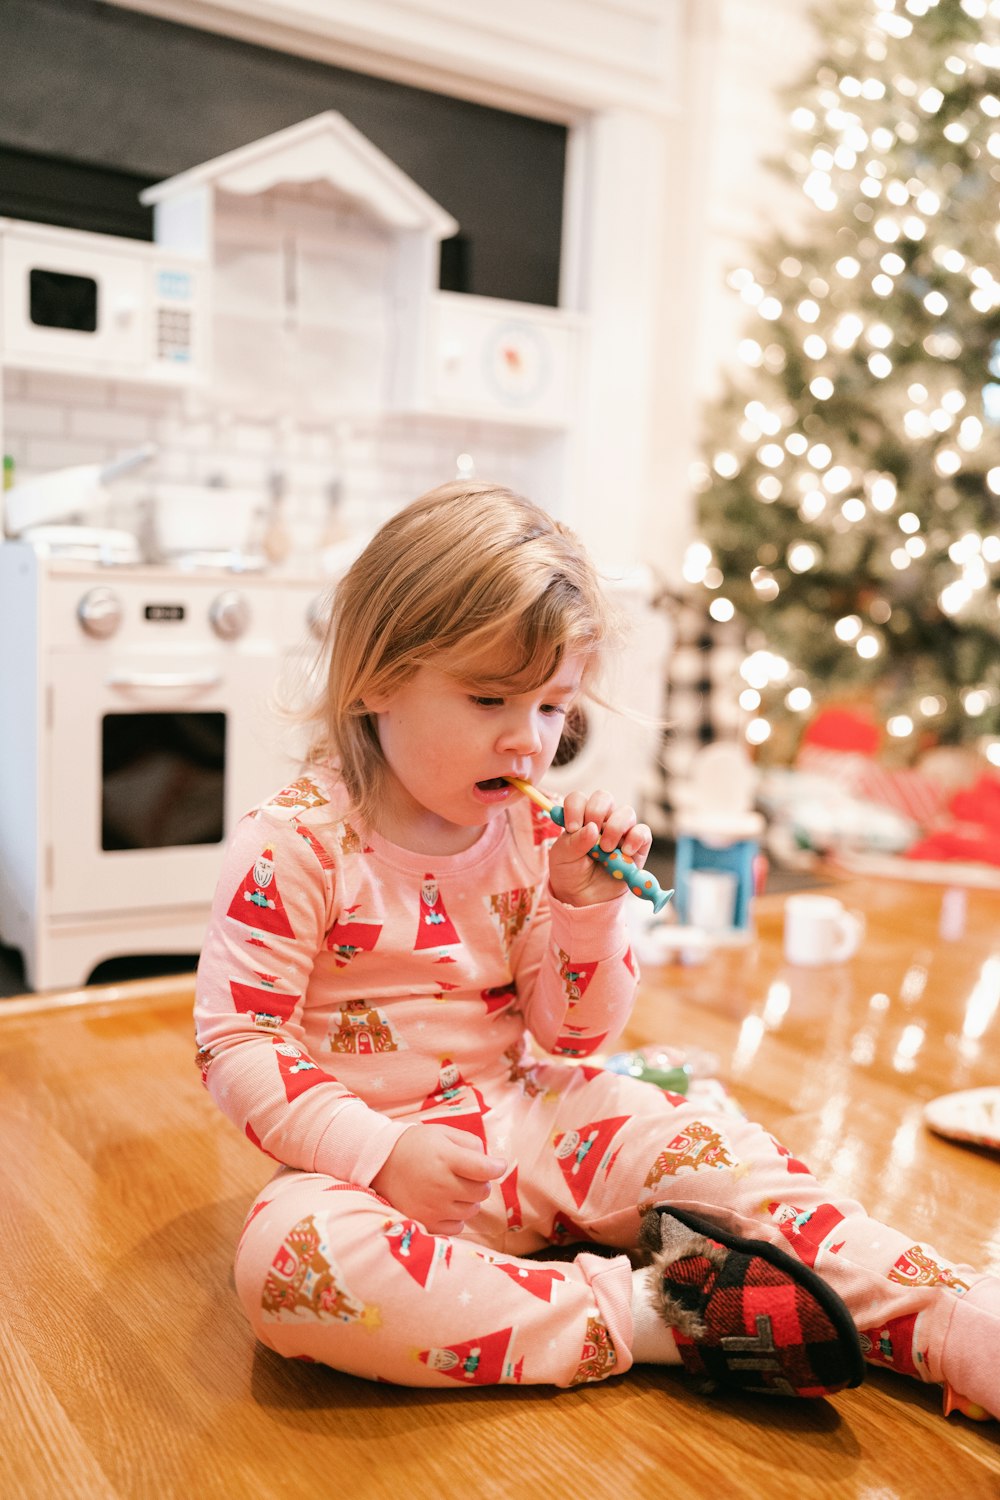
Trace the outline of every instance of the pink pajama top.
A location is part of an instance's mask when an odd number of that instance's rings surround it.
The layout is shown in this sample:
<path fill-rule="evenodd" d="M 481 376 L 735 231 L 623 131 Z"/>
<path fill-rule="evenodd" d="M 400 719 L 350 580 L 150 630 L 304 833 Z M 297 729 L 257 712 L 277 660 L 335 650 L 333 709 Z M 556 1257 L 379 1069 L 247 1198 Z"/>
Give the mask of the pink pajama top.
<path fill-rule="evenodd" d="M 585 1058 L 617 1034 L 629 1014 L 637 980 L 621 898 L 581 909 L 559 903 L 548 889 L 548 851 L 560 830 L 523 797 L 489 822 L 472 848 L 453 856 L 426 856 L 393 845 L 348 815 L 347 794 L 331 768 L 315 767 L 243 818 L 228 845 L 197 975 L 196 1029 L 203 1080 L 216 1102 L 254 1144 L 283 1164 L 368 1186 L 409 1124 L 434 1119 L 436 1107 L 449 1125 L 482 1131 L 482 1109 L 454 1113 L 456 1090 L 490 1094 L 516 1086 L 528 1058 L 527 1030 L 541 1048 L 564 1058 Z"/>

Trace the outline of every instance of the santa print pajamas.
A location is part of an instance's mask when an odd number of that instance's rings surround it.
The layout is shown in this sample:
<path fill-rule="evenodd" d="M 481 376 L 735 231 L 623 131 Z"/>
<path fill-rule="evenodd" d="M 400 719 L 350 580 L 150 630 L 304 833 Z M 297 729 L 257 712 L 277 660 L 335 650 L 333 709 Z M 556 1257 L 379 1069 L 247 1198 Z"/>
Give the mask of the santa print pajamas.
<path fill-rule="evenodd" d="M 627 1257 L 582 1253 L 572 1262 L 522 1259 L 548 1245 L 592 1241 L 624 1251 L 635 1246 L 641 1209 L 659 1201 L 688 1207 L 739 1233 L 771 1240 L 816 1269 L 848 1303 L 869 1359 L 924 1379 L 940 1379 L 942 1344 L 957 1303 L 980 1278 L 825 1191 L 800 1162 L 760 1126 L 585 1063 L 622 1029 L 638 977 L 627 939 L 623 900 L 580 909 L 564 906 L 547 892 L 547 852 L 559 829 L 524 799 L 516 799 L 462 855 L 430 858 L 393 846 L 350 816 L 343 789 L 330 769 L 314 768 L 241 821 L 227 851 L 198 975 L 196 1014 L 200 1066 L 210 1094 L 252 1142 L 282 1165 L 251 1208 L 237 1252 L 236 1287 L 257 1338 L 283 1355 L 316 1360 L 365 1378 L 438 1387 L 518 1382 L 569 1386 L 622 1373 L 631 1366 L 631 1264 Z M 459 1238 L 432 1235 L 369 1187 L 402 1133 L 416 1122 L 451 1125 L 509 1164 Z M 540 1047 L 565 1061 L 540 1063 L 526 1045 L 526 1029 Z"/>

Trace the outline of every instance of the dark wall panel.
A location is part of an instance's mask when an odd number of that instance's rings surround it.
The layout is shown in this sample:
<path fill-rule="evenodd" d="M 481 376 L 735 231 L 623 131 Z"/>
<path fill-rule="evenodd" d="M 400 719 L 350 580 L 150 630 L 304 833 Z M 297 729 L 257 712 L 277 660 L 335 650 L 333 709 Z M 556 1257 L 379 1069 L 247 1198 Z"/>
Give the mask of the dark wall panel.
<path fill-rule="evenodd" d="M 557 303 L 566 130 L 560 125 L 470 103 L 175 24 L 93 0 L 3 0 L 0 4 L 0 214 L 142 237 L 151 235 L 150 217 L 135 201 L 140 188 L 327 109 L 337 109 L 459 221 L 461 235 L 442 254 L 442 285 L 483 295 L 550 304 Z"/>

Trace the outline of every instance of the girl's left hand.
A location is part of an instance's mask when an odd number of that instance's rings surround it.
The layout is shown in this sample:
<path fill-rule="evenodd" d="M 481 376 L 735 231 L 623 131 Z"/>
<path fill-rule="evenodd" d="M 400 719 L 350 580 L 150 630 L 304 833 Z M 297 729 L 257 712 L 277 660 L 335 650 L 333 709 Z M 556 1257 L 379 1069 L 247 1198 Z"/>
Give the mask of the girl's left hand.
<path fill-rule="evenodd" d="M 635 810 L 627 805 L 616 806 L 611 794 L 598 790 L 588 797 L 576 791 L 567 795 L 563 804 L 564 832 L 551 848 L 549 862 L 550 885 L 554 896 L 563 903 L 574 906 L 585 906 L 619 899 L 627 889 L 622 881 L 613 879 L 599 863 L 589 857 L 589 851 L 598 843 L 607 853 L 617 849 L 641 868 L 653 843 L 649 827 L 637 821 Z"/>

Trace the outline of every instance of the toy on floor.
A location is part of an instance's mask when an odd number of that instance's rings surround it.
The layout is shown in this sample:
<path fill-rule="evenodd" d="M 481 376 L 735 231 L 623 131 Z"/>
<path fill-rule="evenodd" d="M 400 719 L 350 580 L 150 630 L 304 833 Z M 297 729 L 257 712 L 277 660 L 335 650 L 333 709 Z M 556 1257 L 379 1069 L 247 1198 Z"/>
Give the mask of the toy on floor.
<path fill-rule="evenodd" d="M 677 909 L 682 922 L 695 926 L 705 925 L 695 905 L 711 906 L 711 929 L 742 931 L 749 929 L 751 904 L 756 885 L 760 839 L 765 819 L 753 809 L 756 773 L 745 752 L 735 743 L 717 742 L 701 749 L 693 758 L 687 784 L 676 789 L 677 811 L 675 816 Z M 729 890 L 729 908 L 723 916 L 717 907 L 724 880 Z"/>
<path fill-rule="evenodd" d="M 640 868 L 618 850 L 607 852 L 597 845 L 589 851 L 590 857 L 602 865 L 613 878 L 624 881 L 633 893 L 652 904 L 655 912 L 661 911 L 672 897 L 673 890 L 664 891 L 651 873 Z M 516 777 L 506 777 L 509 782 L 549 815 L 550 819 L 558 826 L 563 827 L 563 809 L 527 782 Z"/>
<path fill-rule="evenodd" d="M 717 1074 L 720 1061 L 714 1054 L 698 1050 L 690 1051 L 652 1043 L 629 1052 L 620 1052 L 604 1058 L 596 1055 L 593 1060 L 609 1071 L 647 1082 L 672 1094 L 685 1096 L 695 1102 L 735 1118 L 746 1119 L 743 1109 Z"/>

